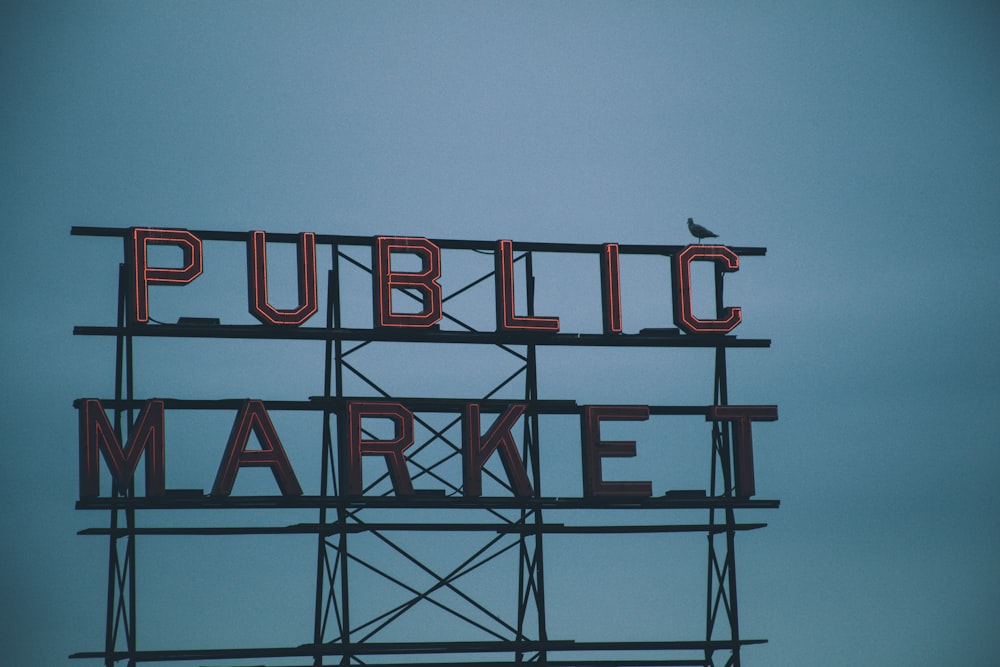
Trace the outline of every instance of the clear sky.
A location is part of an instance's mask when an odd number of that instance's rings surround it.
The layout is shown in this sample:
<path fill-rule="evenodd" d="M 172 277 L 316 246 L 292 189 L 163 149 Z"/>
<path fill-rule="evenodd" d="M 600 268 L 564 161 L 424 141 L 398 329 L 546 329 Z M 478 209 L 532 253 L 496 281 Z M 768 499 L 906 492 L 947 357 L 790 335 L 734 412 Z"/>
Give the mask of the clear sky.
<path fill-rule="evenodd" d="M 0 469 L 0 650 L 10 665 L 67 665 L 69 653 L 102 648 L 107 544 L 75 533 L 107 518 L 77 511 L 77 418 L 72 399 L 112 393 L 113 347 L 71 335 L 75 324 L 112 324 L 118 246 L 113 240 L 70 237 L 73 225 L 405 235 L 460 239 L 684 244 L 689 215 L 719 233 L 724 244 L 768 247 L 727 283 L 746 318 L 739 335 L 774 339 L 772 347 L 732 355 L 733 402 L 778 404 L 781 419 L 755 432 L 758 492 L 783 504 L 762 518 L 770 525 L 738 542 L 742 634 L 770 640 L 743 653 L 747 666 L 989 664 L 1000 605 L 999 437 L 1000 359 L 995 346 L 1000 278 L 989 253 L 1000 252 L 1000 11 L 992 2 L 157 3 L 69 1 L 0 4 L 0 221 L 2 225 L 2 437 L 8 457 Z M 219 589 L 234 593 L 248 624 L 286 582 L 251 593 L 232 584 L 183 584 L 196 573 L 224 581 L 225 566 L 208 564 L 214 551 L 181 543 L 143 552 L 160 571 L 145 591 L 192 610 L 141 629 L 153 649 L 213 635 L 222 643 L 245 641 L 238 623 L 211 618 Z M 260 373 L 277 398 L 302 397 L 295 369 L 314 363 L 311 351 L 282 368 L 245 370 L 223 350 L 201 385 L 173 385 L 169 364 L 147 366 L 149 391 L 197 397 L 228 391 L 211 383 Z M 577 368 L 552 364 L 551 398 L 584 399 L 588 378 Z M 220 290 L 200 301 L 201 315 L 243 304 L 243 294 Z M 310 545 L 290 556 L 247 540 L 245 554 L 313 563 Z M 657 361 L 666 394 L 678 381 L 711 389 Z M 675 563 L 668 551 L 635 555 L 638 569 Z M 311 618 L 308 574 L 301 608 L 289 623 Z M 660 609 L 639 595 L 640 612 L 656 618 Z M 620 583 L 591 574 L 598 591 Z"/>

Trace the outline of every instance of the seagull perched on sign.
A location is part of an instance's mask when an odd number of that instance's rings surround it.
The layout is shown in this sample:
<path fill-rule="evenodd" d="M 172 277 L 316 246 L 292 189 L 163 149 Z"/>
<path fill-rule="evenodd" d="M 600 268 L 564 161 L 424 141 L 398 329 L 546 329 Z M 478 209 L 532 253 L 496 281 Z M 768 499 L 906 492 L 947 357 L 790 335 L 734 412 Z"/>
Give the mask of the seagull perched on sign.
<path fill-rule="evenodd" d="M 718 235 L 704 227 L 695 223 L 692 218 L 688 217 L 687 223 L 690 233 L 701 241 L 706 238 L 716 238 Z"/>

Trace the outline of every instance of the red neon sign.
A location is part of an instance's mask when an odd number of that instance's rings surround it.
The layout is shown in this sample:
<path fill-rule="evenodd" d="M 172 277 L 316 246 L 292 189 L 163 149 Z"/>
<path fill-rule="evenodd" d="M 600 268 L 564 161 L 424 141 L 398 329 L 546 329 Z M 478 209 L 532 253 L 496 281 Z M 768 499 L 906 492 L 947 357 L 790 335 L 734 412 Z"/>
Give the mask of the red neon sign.
<path fill-rule="evenodd" d="M 216 479 L 211 492 L 213 496 L 227 496 L 231 493 L 237 473 L 241 467 L 266 467 L 271 469 L 282 495 L 301 495 L 302 491 L 275 429 L 262 401 L 248 398 L 240 409 L 235 420 Z M 252 432 L 257 436 L 261 449 L 246 449 Z"/>
<path fill-rule="evenodd" d="M 482 468 L 493 453 L 498 449 L 502 463 L 515 495 L 519 497 L 530 497 L 533 493 L 524 464 L 518 452 L 511 430 L 526 409 L 525 404 L 511 404 L 495 421 L 485 436 L 481 435 L 480 412 L 480 404 L 470 403 L 465 406 L 462 425 L 463 443 L 463 491 L 465 496 L 478 497 L 482 495 Z"/>
<path fill-rule="evenodd" d="M 129 433 L 125 447 L 110 423 L 99 400 L 93 399 L 83 399 L 78 403 L 79 412 L 80 498 L 96 497 L 100 494 L 99 453 L 103 455 L 115 483 L 122 490 L 131 484 L 140 456 L 146 454 L 145 487 L 146 497 L 156 497 L 165 495 L 165 468 L 164 407 L 162 401 L 154 399 L 146 401 Z"/>
<path fill-rule="evenodd" d="M 440 248 L 426 238 L 392 237 L 377 237 L 373 250 L 374 320 L 379 327 L 431 327 L 443 317 L 441 288 L 437 281 L 441 274 Z M 423 309 L 417 313 L 398 313 L 393 310 L 393 290 L 412 288 L 419 292 Z M 411 273 L 391 270 L 391 260 L 393 253 L 410 253 L 419 257 L 422 264 L 422 271 Z"/>
<path fill-rule="evenodd" d="M 442 289 L 438 281 L 442 273 L 440 248 L 427 238 L 377 236 L 372 244 L 373 320 L 376 328 L 430 328 L 443 318 Z M 132 278 L 131 317 L 136 323 L 149 320 L 148 286 L 160 284 L 184 285 L 202 274 L 202 241 L 188 230 L 133 228 L 126 255 Z M 317 313 L 316 238 L 312 232 L 301 233 L 297 241 L 298 303 L 294 309 L 277 309 L 268 300 L 266 245 L 265 231 L 250 232 L 247 243 L 248 311 L 263 324 L 298 326 Z M 691 262 L 711 261 L 721 274 L 739 270 L 739 255 L 724 245 L 688 245 L 671 257 L 673 283 L 672 298 L 675 324 L 688 334 L 727 334 L 742 322 L 742 310 L 738 307 L 721 307 L 715 319 L 699 318 L 693 314 L 691 290 Z M 559 332 L 561 323 L 557 316 L 516 315 L 513 245 L 511 240 L 498 240 L 494 254 L 495 268 L 495 302 L 497 331 Z M 617 334 L 623 331 L 621 303 L 620 250 L 618 243 L 605 243 L 600 250 L 602 329 L 604 334 Z M 183 251 L 183 264 L 178 267 L 148 266 L 148 248 L 150 244 L 175 246 Z M 401 253 L 416 255 L 421 264 L 420 270 L 411 272 L 392 269 L 392 256 Z M 417 312 L 408 312 L 393 301 L 402 291 L 421 302 Z"/>
<path fill-rule="evenodd" d="M 512 244 L 511 240 L 499 240 L 497 244 L 497 249 L 495 255 L 495 275 L 497 325 L 497 331 L 522 330 L 554 332 L 559 332 L 559 318 L 553 317 L 521 316 L 515 315 L 515 293 Z"/>
<path fill-rule="evenodd" d="M 585 406 L 581 418 L 584 497 L 619 496 L 631 496 L 648 497 L 652 495 L 652 484 L 647 481 L 605 481 L 602 476 L 602 458 L 621 457 L 635 457 L 637 444 L 633 441 L 602 441 L 600 433 L 600 425 L 602 421 L 646 421 L 649 416 L 649 406 Z"/>
<path fill-rule="evenodd" d="M 126 253 L 126 261 L 132 277 L 131 301 L 133 306 L 132 313 L 133 321 L 143 323 L 149 321 L 148 296 L 148 284 L 178 285 L 190 283 L 202 273 L 202 241 L 188 230 L 133 228 L 131 235 L 131 246 Z M 183 253 L 183 265 L 179 267 L 148 267 L 147 251 L 149 245 L 170 245 L 180 248 Z"/>
<path fill-rule="evenodd" d="M 601 274 L 602 296 L 603 327 L 604 333 L 622 333 L 621 297 L 620 292 L 620 267 L 619 246 L 615 242 L 602 245 L 601 260 Z"/>
<path fill-rule="evenodd" d="M 737 307 L 725 307 L 717 320 L 698 319 L 692 314 L 690 265 L 692 261 L 701 260 L 713 261 L 722 272 L 733 272 L 739 269 L 739 259 L 735 252 L 725 246 L 713 245 L 689 245 L 672 257 L 674 284 L 674 323 L 689 334 L 726 334 L 741 323 L 741 309 Z"/>
<path fill-rule="evenodd" d="M 432 327 L 443 318 L 441 247 L 426 238 L 379 236 L 360 244 L 371 244 L 374 327 Z M 118 491 L 132 486 L 140 458 L 146 457 L 146 496 L 164 496 L 164 401 L 147 400 L 125 439 L 113 428 L 99 400 L 82 398 L 78 403 L 80 427 L 80 498 L 95 498 L 99 493 L 102 456 Z M 404 403 L 370 399 L 347 402 L 341 417 L 340 468 L 345 494 L 364 494 L 362 464 L 365 456 L 383 456 L 396 495 L 405 496 L 415 494 L 405 451 L 414 443 L 415 415 Z M 135 323 L 149 320 L 148 285 L 185 285 L 203 273 L 202 241 L 195 233 L 180 229 L 131 228 L 125 232 L 127 315 Z M 473 498 L 483 495 L 483 473 L 493 454 L 498 454 L 514 497 L 533 497 L 536 492 L 512 430 L 527 411 L 527 403 L 512 403 L 497 412 L 484 434 L 479 403 L 468 401 L 460 407 L 462 418 L 462 494 Z M 262 400 L 245 400 L 236 417 L 211 492 L 215 496 L 229 496 L 241 467 L 269 467 L 283 495 L 300 495 L 302 490 Z M 268 297 L 267 234 L 261 230 L 227 237 L 246 244 L 249 312 L 264 325 L 298 326 L 318 312 L 316 235 L 308 232 L 297 235 L 298 305 L 291 309 L 274 308 Z M 584 496 L 650 497 L 652 482 L 604 480 L 603 459 L 636 456 L 636 442 L 602 440 L 601 424 L 607 421 L 642 421 L 650 418 L 649 406 L 584 405 L 580 412 Z M 741 323 L 741 308 L 718 306 L 715 318 L 697 318 L 692 311 L 692 261 L 710 261 L 715 269 L 717 294 L 721 294 L 720 274 L 739 270 L 739 256 L 725 245 L 688 245 L 672 255 L 674 322 L 689 334 L 726 334 Z M 755 495 L 751 422 L 777 420 L 776 406 L 713 406 L 707 410 L 708 421 L 731 423 L 734 480 L 732 492 L 743 499 Z M 560 317 L 516 314 L 513 241 L 498 240 L 494 252 L 494 281 L 497 332 L 559 332 Z M 599 253 L 602 329 L 606 336 L 622 333 L 620 255 L 623 251 L 616 242 L 586 247 L 585 252 Z M 168 246 L 182 251 L 180 266 L 150 266 L 149 245 Z M 392 438 L 378 439 L 365 429 L 368 419 L 392 422 Z M 399 254 L 416 256 L 418 270 L 399 271 Z M 415 297 L 413 308 L 393 301 L 401 295 Z M 599 344 L 631 344 L 628 336 L 620 336 Z M 543 342 L 578 344 L 559 335 Z M 252 435 L 260 441 L 260 449 L 247 449 Z M 512 336 L 511 340 L 536 342 L 536 338 Z M 723 341 L 705 340 L 695 344 L 722 345 Z"/>
<path fill-rule="evenodd" d="M 315 234 L 310 232 L 301 233 L 297 242 L 298 258 L 298 308 L 290 310 L 280 310 L 271 306 L 268 297 L 268 287 L 265 231 L 253 231 L 247 245 L 248 301 L 249 312 L 257 319 L 265 324 L 298 326 L 303 323 L 316 313 L 318 305 L 317 295 Z"/>
<path fill-rule="evenodd" d="M 734 422 L 734 448 L 733 453 L 735 477 L 735 493 L 737 497 L 748 498 L 756 494 L 752 442 L 752 421 L 774 421 L 778 419 L 777 406 L 772 405 L 764 406 L 729 405 L 725 406 L 712 406 L 705 420 L 716 421 Z"/>
<path fill-rule="evenodd" d="M 164 401 L 157 399 L 146 400 L 123 446 L 98 399 L 81 399 L 75 404 L 79 410 L 80 499 L 95 498 L 100 494 L 99 459 L 103 457 L 119 492 L 130 487 L 141 456 L 146 456 L 145 496 L 153 498 L 165 496 L 165 452 Z M 343 463 L 342 478 L 347 495 L 363 495 L 362 459 L 368 456 L 384 456 L 395 495 L 410 496 L 415 494 L 405 452 L 414 443 L 414 414 L 398 401 L 348 401 L 344 420 L 345 436 L 339 443 Z M 239 408 L 210 494 L 220 498 L 231 494 L 239 470 L 244 467 L 269 467 L 283 496 L 302 495 L 302 490 L 262 400 L 248 399 Z M 535 494 L 512 431 L 527 409 L 526 403 L 509 404 L 483 435 L 480 403 L 470 402 L 462 405 L 462 492 L 465 497 L 481 497 L 483 468 L 494 453 L 498 453 L 515 497 L 532 498 Z M 580 421 L 584 497 L 648 497 L 653 494 L 650 481 L 611 481 L 603 478 L 603 459 L 636 456 L 636 442 L 602 440 L 601 424 L 608 421 L 646 421 L 651 408 L 640 405 L 583 405 Z M 752 428 L 753 421 L 776 421 L 777 406 L 759 405 L 710 406 L 705 420 L 733 423 L 733 461 L 735 497 L 748 498 L 755 494 Z M 390 420 L 394 435 L 387 439 L 372 438 L 365 428 L 367 420 Z M 256 435 L 261 448 L 248 449 L 251 435 Z"/>
<path fill-rule="evenodd" d="M 381 456 L 385 457 L 395 495 L 414 495 L 414 490 L 411 478 L 407 469 L 404 451 L 413 444 L 413 414 L 404 405 L 394 402 L 350 402 L 347 407 L 348 419 L 348 443 L 346 461 L 346 483 L 347 493 L 351 495 L 359 495 L 363 494 L 362 456 Z M 363 419 L 389 419 L 393 423 L 395 436 L 388 440 L 364 439 Z"/>

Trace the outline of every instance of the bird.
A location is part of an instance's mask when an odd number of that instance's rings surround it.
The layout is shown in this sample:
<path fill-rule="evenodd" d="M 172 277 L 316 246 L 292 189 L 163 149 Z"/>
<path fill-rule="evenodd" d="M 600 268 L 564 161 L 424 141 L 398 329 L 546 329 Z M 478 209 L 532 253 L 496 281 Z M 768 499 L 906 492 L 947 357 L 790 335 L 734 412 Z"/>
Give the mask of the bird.
<path fill-rule="evenodd" d="M 718 235 L 704 227 L 695 223 L 692 218 L 688 217 L 687 223 L 690 233 L 701 241 L 706 238 L 716 238 Z"/>

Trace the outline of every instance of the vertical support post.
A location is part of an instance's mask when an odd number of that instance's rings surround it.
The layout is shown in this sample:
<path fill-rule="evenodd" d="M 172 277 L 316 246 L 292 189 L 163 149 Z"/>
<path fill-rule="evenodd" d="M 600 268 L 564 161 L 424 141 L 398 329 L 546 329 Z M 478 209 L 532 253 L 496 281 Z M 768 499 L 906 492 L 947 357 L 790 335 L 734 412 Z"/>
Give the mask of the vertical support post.
<path fill-rule="evenodd" d="M 336 473 L 332 475 L 335 492 L 338 496 L 337 512 L 338 540 L 332 575 L 329 583 L 331 596 L 338 616 L 340 641 L 346 647 L 340 661 L 340 665 L 350 665 L 353 656 L 347 649 L 351 642 L 350 591 L 348 573 L 348 542 L 347 525 L 348 513 L 340 495 L 347 487 L 345 479 L 338 482 L 338 474 L 342 474 L 346 469 L 343 458 L 339 456 L 341 448 L 332 446 L 328 455 L 331 463 L 337 460 Z M 340 253 L 339 244 L 334 243 L 332 247 L 332 261 L 330 296 L 332 318 L 331 323 L 336 330 L 342 328 L 340 288 Z M 344 398 L 343 375 L 343 341 L 338 337 L 334 344 L 334 389 L 335 395 L 339 400 Z M 346 442 L 348 426 L 342 412 L 338 414 L 337 425 L 337 443 Z M 339 600 L 335 597 L 334 586 L 339 575 L 340 593 Z"/>
<path fill-rule="evenodd" d="M 136 554 L 135 547 L 136 537 L 135 532 L 136 524 L 134 507 L 129 506 L 125 512 L 126 516 L 127 534 L 126 558 L 128 563 L 128 616 L 131 621 L 128 625 L 128 643 L 130 652 L 129 667 L 133 667 L 136 663 L 134 656 L 137 646 L 136 591 Z M 132 406 L 134 399 L 134 367 L 133 338 L 131 334 L 127 334 L 125 338 L 126 366 L 126 394 L 129 407 L 127 414 L 128 431 L 131 431 L 135 417 Z M 134 497 L 134 478 L 125 491 L 129 498 Z"/>
<path fill-rule="evenodd" d="M 118 579 L 117 574 L 120 568 L 118 549 L 118 509 L 112 509 L 110 513 L 110 525 L 107 594 L 105 645 L 105 667 L 112 667 L 114 662 L 111 656 L 117 642 L 116 630 Z M 120 332 L 116 337 L 115 364 L 115 399 L 120 401 L 123 391 L 124 337 Z M 124 264 L 119 264 L 119 283 L 117 325 L 120 331 L 124 324 L 126 271 Z M 122 431 L 121 409 L 116 407 L 114 425 L 116 436 L 122 441 Z M 111 494 L 118 495 L 117 482 L 113 480 Z"/>
<path fill-rule="evenodd" d="M 340 577 L 340 613 L 341 629 L 340 635 L 341 643 L 345 646 L 340 665 L 347 665 L 351 664 L 352 655 L 349 651 L 351 636 L 350 595 L 348 573 L 348 542 L 347 523 L 348 513 L 345 506 L 341 501 L 338 505 L 338 535 L 337 558 L 334 570 Z M 346 442 L 348 427 L 345 419 L 338 419 L 338 442 Z M 345 470 L 343 457 L 338 459 L 341 471 Z M 343 479 L 339 489 L 347 489 Z"/>
<path fill-rule="evenodd" d="M 724 499 L 727 503 L 723 510 L 725 518 L 722 524 L 717 523 L 716 508 L 709 509 L 708 557 L 708 578 L 706 640 L 711 641 L 715 632 L 720 605 L 725 613 L 733 648 L 730 656 L 726 663 L 727 667 L 740 667 L 740 654 L 735 555 L 735 511 L 729 502 L 733 499 L 734 489 L 732 475 L 731 440 L 731 426 L 725 422 L 714 421 L 712 427 L 711 497 Z M 726 347 L 716 344 L 713 398 L 713 404 L 719 406 L 729 404 L 726 360 Z M 721 313 L 723 306 L 723 271 L 716 265 L 715 276 L 716 311 Z M 725 533 L 724 553 L 719 554 L 716 537 L 720 531 Z M 714 665 L 712 648 L 707 648 L 705 657 L 708 664 Z M 720 471 L 722 476 L 720 493 L 718 475 Z"/>
<path fill-rule="evenodd" d="M 346 645 L 350 644 L 351 621 L 348 572 L 347 541 L 347 512 L 343 503 L 338 503 L 337 513 L 339 530 L 337 554 L 333 572 L 340 577 L 340 600 L 339 615 L 342 642 Z M 333 326 L 338 329 L 342 326 L 341 320 L 339 266 L 339 245 L 333 244 L 333 274 L 335 278 L 336 290 L 333 305 Z M 335 342 L 335 394 L 338 399 L 342 399 L 344 395 L 343 382 L 343 342 L 339 337 Z M 346 420 L 341 418 L 342 412 L 338 417 L 338 442 L 344 442 L 347 427 Z M 341 659 L 341 665 L 349 665 L 352 657 L 346 650 Z M 346 487 L 342 484 L 337 486 L 337 479 L 334 474 L 335 490 L 340 494 Z M 334 451 L 331 449 L 330 460 L 334 459 Z M 344 469 L 342 460 L 339 469 Z"/>
<path fill-rule="evenodd" d="M 115 660 L 113 656 L 118 649 L 120 634 L 124 635 L 129 667 L 135 666 L 136 636 L 135 519 L 135 509 L 111 508 L 110 513 L 110 522 L 105 647 L 105 667 L 113 667 Z M 124 396 L 130 402 L 134 397 L 132 336 L 123 332 L 126 327 L 127 293 L 128 276 L 125 264 L 120 264 L 117 322 L 119 332 L 116 337 L 115 399 L 118 406 L 115 410 L 114 429 L 119 440 L 124 442 L 123 416 L 129 430 L 133 421 L 132 409 L 125 410 L 119 406 Z M 135 491 L 131 484 L 126 488 L 120 488 L 113 480 L 111 492 L 112 497 L 123 495 L 131 497 Z M 124 536 L 119 528 L 123 514 L 125 522 Z"/>
<path fill-rule="evenodd" d="M 537 627 L 537 640 L 543 647 L 533 659 L 527 661 L 523 651 L 516 654 L 517 664 L 528 661 L 543 665 L 547 663 L 547 652 L 544 647 L 547 639 L 544 586 L 543 534 L 541 530 L 543 518 L 541 509 L 537 507 L 532 509 L 521 508 L 521 521 L 526 527 L 530 519 L 537 530 L 531 532 L 530 541 L 527 531 L 521 533 L 519 549 L 520 555 L 518 619 L 518 639 L 527 639 L 524 634 L 528 608 L 533 602 Z M 540 459 L 538 446 L 539 416 L 534 412 L 525 418 L 522 458 L 530 468 L 535 495 L 541 495 Z M 526 357 L 525 400 L 529 402 L 538 400 L 536 344 L 528 344 Z M 534 316 L 534 279 L 531 251 L 524 254 L 527 295 L 527 316 Z"/>
<path fill-rule="evenodd" d="M 346 644 L 350 641 L 349 633 L 350 623 L 347 572 L 346 509 L 338 502 L 337 509 L 338 543 L 336 547 L 331 546 L 329 531 L 321 530 L 317 537 L 317 562 L 313 641 L 315 649 L 313 667 L 321 667 L 324 663 L 322 646 L 325 642 L 331 609 L 336 617 L 340 640 Z M 320 494 L 322 499 L 319 515 L 319 526 L 328 526 L 329 512 L 325 502 L 330 496 L 331 483 L 334 497 L 339 497 L 338 471 L 343 469 L 342 463 L 337 463 L 337 450 L 329 421 L 336 411 L 328 408 L 323 411 L 321 478 Z M 338 338 L 334 340 L 327 339 L 325 346 L 324 397 L 343 398 L 343 341 Z M 333 243 L 331 249 L 332 267 L 328 274 L 326 328 L 341 329 L 340 288 L 340 252 L 338 243 Z M 338 440 L 344 437 L 343 422 L 338 416 Z M 340 664 L 349 664 L 351 657 L 345 651 Z M 330 553 L 332 548 L 336 552 L 332 559 Z M 338 579 L 340 587 L 339 596 L 337 591 Z"/>
<path fill-rule="evenodd" d="M 317 535 L 317 564 L 315 588 L 313 645 L 317 648 L 313 660 L 314 667 L 322 667 L 324 657 L 319 649 L 324 640 L 325 618 L 328 579 L 327 570 L 326 536 L 321 530 Z M 323 410 L 320 492 L 321 501 L 328 497 L 329 459 L 331 445 L 329 424 L 330 410 Z M 332 341 L 328 338 L 325 342 L 324 365 L 324 396 L 330 396 L 333 359 Z M 333 296 L 336 292 L 334 269 L 328 273 L 328 287 L 326 317 L 326 326 L 331 328 L 333 319 L 332 304 Z M 327 507 L 321 502 L 319 511 L 318 524 L 324 526 L 327 520 Z M 336 255 L 334 250 L 334 267 L 336 267 Z"/>

